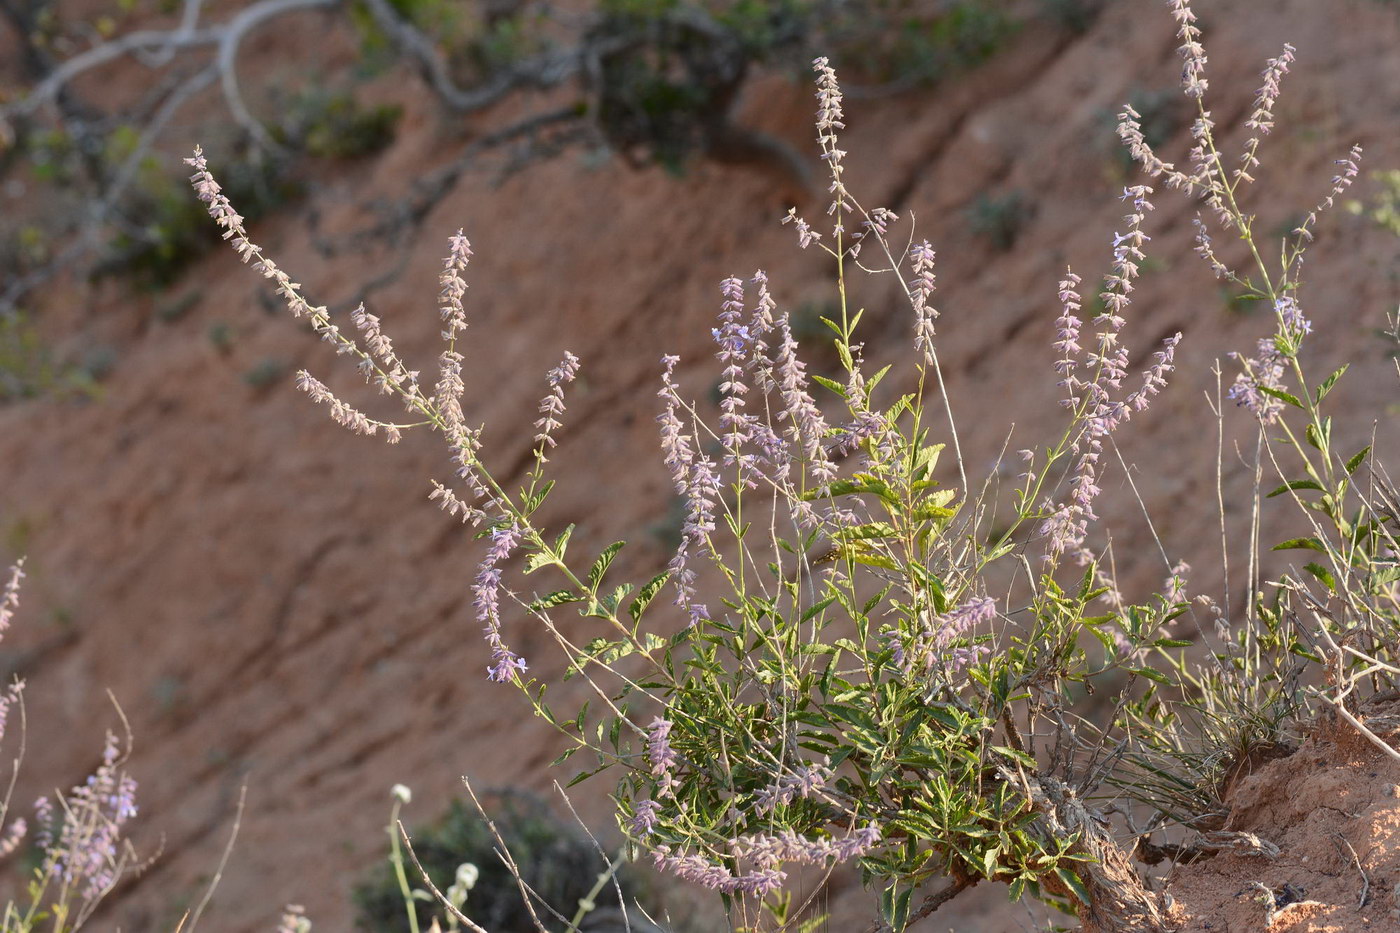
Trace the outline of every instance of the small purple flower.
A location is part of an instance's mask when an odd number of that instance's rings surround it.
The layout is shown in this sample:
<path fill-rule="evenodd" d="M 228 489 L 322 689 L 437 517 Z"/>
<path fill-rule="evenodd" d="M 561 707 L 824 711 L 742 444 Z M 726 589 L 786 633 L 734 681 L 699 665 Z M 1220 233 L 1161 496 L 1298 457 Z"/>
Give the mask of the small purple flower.
<path fill-rule="evenodd" d="M 635 809 L 634 814 L 627 823 L 627 832 L 634 837 L 641 837 L 652 833 L 659 821 L 659 814 L 662 806 L 655 800 L 645 800 L 637 803 Z"/>
<path fill-rule="evenodd" d="M 658 716 L 654 718 L 648 729 L 647 755 L 651 765 L 652 776 L 660 776 L 672 769 L 679 759 L 670 745 L 669 736 L 674 723 Z"/>
<path fill-rule="evenodd" d="M 525 660 L 510 650 L 503 642 L 500 631 L 499 598 L 502 573 L 499 565 L 504 562 L 518 545 L 520 540 L 520 530 L 516 524 L 493 528 L 490 534 L 492 543 L 480 565 L 473 588 L 473 599 L 478 621 L 482 622 L 486 641 L 491 650 L 491 664 L 487 669 L 489 680 L 496 683 L 514 682 L 527 667 Z"/>
<path fill-rule="evenodd" d="M 939 316 L 939 312 L 929 302 L 935 287 L 936 277 L 933 271 L 935 252 L 926 239 L 910 250 L 914 278 L 908 285 L 910 298 L 915 314 L 915 346 L 931 364 L 935 332 L 933 322 Z"/>
<path fill-rule="evenodd" d="M 550 390 L 538 407 L 538 411 L 544 416 L 534 422 L 537 432 L 535 439 L 542 457 L 545 449 L 557 446 L 552 432 L 561 424 L 559 418 L 566 411 L 563 386 L 575 380 L 579 367 L 579 358 L 567 350 L 560 364 L 549 372 L 547 379 Z"/>

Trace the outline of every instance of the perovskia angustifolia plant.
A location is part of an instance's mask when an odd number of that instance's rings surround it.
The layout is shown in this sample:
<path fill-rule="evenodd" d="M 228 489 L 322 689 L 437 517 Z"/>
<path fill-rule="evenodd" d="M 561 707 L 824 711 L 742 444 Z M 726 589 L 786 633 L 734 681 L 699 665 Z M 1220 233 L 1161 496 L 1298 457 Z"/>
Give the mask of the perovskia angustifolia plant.
<path fill-rule="evenodd" d="M 490 542 L 473 584 L 474 605 L 491 651 L 490 680 L 518 685 L 545 719 L 594 761 L 582 775 L 616 772 L 620 825 L 659 868 L 722 894 L 737 928 L 788 927 L 804 910 L 783 893 L 791 869 L 807 865 L 820 874 L 851 860 L 880 892 L 881 924 L 900 930 L 982 879 L 1074 908 L 1088 930 L 1167 930 L 1166 910 L 1088 795 L 1110 780 L 1157 808 L 1154 822 L 1203 829 L 1214 802 L 1160 793 L 1135 773 L 1187 784 L 1202 761 L 1216 767 L 1256 716 L 1265 733 L 1305 707 L 1296 679 L 1283 673 L 1295 630 L 1253 590 L 1245 625 L 1200 669 L 1176 653 L 1185 643 L 1157 637 L 1164 624 L 1186 611 L 1184 565 L 1176 564 L 1161 592 L 1127 605 L 1088 542 L 1115 432 L 1164 388 L 1181 334 L 1166 338 L 1140 376 L 1128 374 L 1127 314 L 1147 241 L 1152 187 L 1126 187 L 1125 231 L 1111 236 L 1112 267 L 1097 295 L 1101 313 L 1082 321 L 1081 278 L 1064 273 L 1054 347 L 1067 419 L 1058 437 L 1026 451 L 1011 518 L 994 521 L 988 483 L 968 475 L 935 348 L 934 251 L 927 241 L 896 250 L 893 212 L 861 206 L 843 183 L 843 98 L 830 64 L 817 58 L 818 138 L 830 178 L 829 227 L 789 213 L 801 247 L 824 249 L 836 266 L 837 309 L 825 320 L 841 365 L 840 379 L 809 376 L 763 272 L 721 282 L 719 418 L 711 425 L 680 392 L 674 355 L 662 359 L 660 427 L 664 461 L 687 508 L 680 543 L 668 567 L 640 586 L 604 584 L 621 542 L 580 564 L 567 552 L 572 527 L 548 535 L 534 518 L 553 486 L 544 471 L 580 361 L 569 352 L 550 374 L 536 427 L 534 461 L 516 492 L 483 463 L 482 436 L 462 411 L 465 270 L 472 251 L 463 234 L 452 237 L 441 280 L 445 347 L 430 391 L 362 306 L 349 314 L 359 338 L 344 332 L 253 242 L 196 149 L 192 184 L 231 244 L 336 351 L 354 358 L 365 379 L 411 411 L 409 423 L 371 419 L 302 371 L 297 384 L 346 428 L 396 441 L 410 427 L 441 432 L 465 494 L 436 481 L 430 497 Z M 1368 524 L 1344 517 L 1341 505 L 1365 453 L 1340 463 L 1330 449 L 1331 423 L 1317 410 L 1337 374 L 1313 392 L 1288 393 L 1286 379 L 1306 386 L 1297 351 L 1310 327 L 1297 300 L 1300 262 L 1317 220 L 1355 176 L 1359 149 L 1344 160 L 1330 194 L 1293 234 L 1273 275 L 1252 235 L 1253 218 L 1239 207 L 1293 49 L 1268 63 L 1238 169 L 1228 169 L 1204 107 L 1205 57 L 1188 3 L 1171 0 L 1183 52 L 1185 93 L 1198 104 L 1189 173 L 1160 160 L 1146 143 L 1131 106 L 1120 115 L 1120 134 L 1147 173 L 1204 201 L 1214 222 L 1247 242 L 1256 272 L 1235 273 L 1214 253 L 1206 220 L 1198 220 L 1198 250 L 1216 273 L 1272 305 L 1279 327 L 1235 382 L 1230 395 L 1267 423 L 1285 425 L 1308 475 L 1280 489 L 1331 523 L 1329 567 L 1311 571 L 1334 596 L 1360 554 L 1379 567 L 1393 542 L 1374 508 Z M 889 367 L 867 374 L 848 277 L 854 266 L 897 275 L 910 304 L 915 358 L 912 392 L 890 391 Z M 561 718 L 510 643 L 502 595 L 548 631 L 597 702 Z M 1345 689 L 1339 697 L 1316 694 L 1338 709 L 1363 680 L 1396 672 L 1378 636 L 1363 651 L 1333 637 L 1354 627 L 1315 597 L 1318 634 Z M 1112 676 L 1126 683 L 1109 723 L 1097 725 L 1073 705 L 1072 686 Z M 557 589 L 520 594 L 503 584 L 504 565 L 523 553 L 525 574 L 554 574 Z M 580 645 L 558 617 L 568 610 L 599 620 L 612 634 Z M 683 618 L 653 622 L 647 610 L 668 586 Z M 944 489 L 933 474 L 950 445 L 957 484 Z M 1302 437 L 1277 418 L 1289 407 L 1308 418 Z M 697 566 L 707 567 L 723 587 L 701 592 Z M 1298 579 L 1285 578 L 1280 592 L 1307 599 Z"/>

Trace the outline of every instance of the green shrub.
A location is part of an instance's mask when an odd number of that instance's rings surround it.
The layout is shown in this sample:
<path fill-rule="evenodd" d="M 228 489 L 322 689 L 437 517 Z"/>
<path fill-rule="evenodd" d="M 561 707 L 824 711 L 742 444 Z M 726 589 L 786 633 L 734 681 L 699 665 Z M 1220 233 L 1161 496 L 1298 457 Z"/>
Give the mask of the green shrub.
<path fill-rule="evenodd" d="M 569 917 L 606 867 L 592 843 L 572 827 L 556 818 L 538 797 L 516 790 L 483 795 L 483 802 L 527 884 L 543 902 Z M 515 880 L 495 852 L 498 844 L 472 804 L 454 799 L 445 815 L 432 825 L 411 832 L 414 853 L 439 890 L 446 891 L 453 883 L 460 865 L 473 864 L 479 873 L 464 908 L 474 921 L 494 933 L 536 933 Z M 375 866 L 353 892 L 357 929 L 369 933 L 409 933 L 403 898 L 394 868 L 386 862 Z M 428 930 L 434 915 L 442 916 L 442 908 L 430 899 L 415 902 L 421 930 Z M 616 889 L 609 883 L 596 900 L 600 907 L 618 906 Z M 619 881 L 630 894 L 635 894 L 636 879 L 629 875 Z M 407 873 L 410 885 L 422 886 L 411 864 Z"/>

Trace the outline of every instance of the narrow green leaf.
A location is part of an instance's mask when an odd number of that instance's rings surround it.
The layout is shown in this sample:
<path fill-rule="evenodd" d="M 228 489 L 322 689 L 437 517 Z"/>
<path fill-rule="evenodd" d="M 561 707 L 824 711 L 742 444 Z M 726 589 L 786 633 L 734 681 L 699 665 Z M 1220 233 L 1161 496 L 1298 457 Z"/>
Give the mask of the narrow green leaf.
<path fill-rule="evenodd" d="M 1295 480 L 1283 484 L 1267 494 L 1265 498 L 1272 498 L 1283 494 L 1291 490 L 1307 489 L 1321 491 L 1323 487 L 1318 483 L 1312 480 Z"/>
<path fill-rule="evenodd" d="M 1319 405 L 1341 377 L 1348 369 L 1350 364 L 1345 364 L 1338 369 L 1326 378 L 1319 388 L 1316 395 L 1316 401 Z"/>
<path fill-rule="evenodd" d="M 1372 448 L 1368 445 L 1350 458 L 1346 463 L 1345 468 L 1348 475 L 1354 474 L 1357 469 L 1365 459 Z"/>
<path fill-rule="evenodd" d="M 1260 391 L 1283 402 L 1301 410 L 1306 410 L 1305 407 L 1298 398 L 1291 394 L 1261 384 L 1255 383 L 1255 387 Z"/>
<path fill-rule="evenodd" d="M 1317 538 L 1312 537 L 1289 539 L 1273 546 L 1270 550 L 1275 551 L 1290 549 L 1308 549 L 1326 553 L 1326 548 Z"/>

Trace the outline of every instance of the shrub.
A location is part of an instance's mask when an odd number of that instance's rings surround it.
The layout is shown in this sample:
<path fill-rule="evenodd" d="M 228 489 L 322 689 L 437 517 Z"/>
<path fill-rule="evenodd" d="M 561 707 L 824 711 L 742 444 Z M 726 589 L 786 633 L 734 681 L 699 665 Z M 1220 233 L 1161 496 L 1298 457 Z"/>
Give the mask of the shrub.
<path fill-rule="evenodd" d="M 413 849 L 424 870 L 440 890 L 446 891 L 458 882 L 461 866 L 470 865 L 466 907 L 475 921 L 496 933 L 533 933 L 536 929 L 520 895 L 516 880 L 497 853 L 498 843 L 475 806 L 457 798 L 438 822 L 412 832 Z M 483 795 L 483 802 L 523 880 L 541 901 L 568 916 L 590 892 L 604 866 L 593 844 L 574 828 L 559 821 L 537 797 L 520 791 L 501 791 Z M 355 887 L 356 927 L 366 933 L 411 933 L 395 864 L 381 864 Z M 436 915 L 445 924 L 441 907 L 429 898 L 416 898 L 411 902 L 421 929 L 427 930 Z M 607 883 L 593 900 L 601 909 L 618 905 L 616 887 Z M 631 890 L 636 884 L 625 871 L 620 880 Z"/>
<path fill-rule="evenodd" d="M 1029 221 L 1032 211 L 1030 203 L 1024 194 L 1017 189 L 1000 196 L 979 194 L 967 212 L 968 225 L 972 232 L 984 238 L 998 251 L 1007 251 L 1013 246 L 1024 224 Z"/>
<path fill-rule="evenodd" d="M 723 895 L 736 928 L 783 927 L 796 919 L 782 893 L 792 868 L 854 862 L 879 894 L 882 922 L 897 931 L 984 879 L 1074 910 L 1089 930 L 1166 931 L 1165 902 L 1136 873 L 1130 852 L 1150 844 L 1151 830 L 1120 840 L 1091 796 L 1106 783 L 1126 789 L 1153 817 L 1210 836 L 1210 845 L 1258 846 L 1240 834 L 1220 833 L 1219 774 L 1280 746 L 1285 724 L 1321 705 L 1398 758 L 1355 714 L 1361 694 L 1388 688 L 1399 673 L 1393 491 L 1376 477 L 1363 489 L 1356 478 L 1370 451 L 1339 453 L 1323 402 L 1344 371 L 1310 383 L 1299 352 L 1312 327 L 1301 305 L 1299 267 L 1321 215 L 1357 175 L 1358 147 L 1341 160 L 1330 190 L 1276 253 L 1257 244 L 1254 217 L 1241 208 L 1293 49 L 1269 61 L 1245 126 L 1250 134 L 1239 157 L 1222 155 L 1204 107 L 1205 56 L 1186 0 L 1172 0 L 1194 121 L 1188 171 L 1160 160 L 1133 105 L 1119 112 L 1117 133 L 1148 175 L 1203 201 L 1196 250 L 1220 279 L 1273 310 L 1273 330 L 1240 365 L 1228 396 L 1258 420 L 1261 457 L 1284 483 L 1266 497 L 1288 497 L 1307 520 L 1310 534 L 1278 544 L 1321 556 L 1270 584 L 1254 576 L 1242 626 L 1231 629 L 1228 606 L 1188 599 L 1186 564 L 1173 561 L 1161 589 L 1134 603 L 1118 592 L 1106 545 L 1092 546 L 1112 439 L 1166 387 L 1181 334 L 1162 339 L 1138 376 L 1128 377 L 1131 299 L 1144 263 L 1154 188 L 1139 183 L 1123 190 L 1126 212 L 1089 320 L 1078 274 L 1063 273 L 1053 345 L 1065 419 L 1023 452 L 1009 513 L 993 498 L 995 476 L 970 476 L 938 360 L 933 247 L 900 229 L 891 210 L 864 207 L 843 184 L 843 98 L 829 61 L 817 58 L 818 139 L 830 176 L 829 226 L 788 213 L 800 246 L 827 252 L 837 272 L 831 331 L 840 374 L 809 379 L 787 314 L 778 308 L 764 273 L 724 279 L 715 338 L 721 369 L 719 419 L 709 424 L 679 387 L 676 356 L 661 360 L 661 448 L 687 512 L 675 554 L 665 569 L 636 585 L 607 579 L 622 541 L 581 559 L 568 550 L 573 527 L 546 532 L 535 517 L 554 485 L 544 475 L 580 362 L 569 352 L 547 377 L 532 466 L 518 486 L 492 473 L 461 402 L 468 239 L 452 236 L 440 281 L 445 345 L 431 389 L 399 356 L 374 315 L 359 307 L 344 330 L 256 245 L 196 149 L 194 189 L 235 249 L 336 351 L 353 357 L 369 383 L 409 408 L 411 424 L 369 418 L 303 371 L 298 386 L 349 430 L 394 441 L 421 424 L 444 436 L 459 483 L 434 483 L 430 498 L 487 542 L 472 590 L 490 654 L 489 680 L 516 686 L 585 763 L 577 779 L 606 772 L 614 779 L 619 825 L 658 868 Z M 867 371 L 854 293 L 856 268 L 893 274 L 907 296 L 914 359 L 910 376 Z M 511 643 L 503 602 L 544 629 L 593 694 L 590 703 L 559 711 Z M 1208 664 L 1195 665 L 1163 626 L 1197 609 L 1222 621 Z M 1211 230 L 1244 240 L 1251 264 L 1233 269 L 1215 254 Z M 1090 719 L 1079 700 L 1097 685 L 1121 697 L 1108 718 Z M 554 578 L 522 593 L 502 583 L 518 554 L 525 574 Z M 1301 663 L 1325 666 L 1325 686 L 1305 689 Z M 579 645 L 575 611 L 607 634 Z M 1181 859 L 1209 850 L 1199 839 L 1173 848 Z M 656 599 L 669 588 L 676 612 L 661 618 Z"/>

